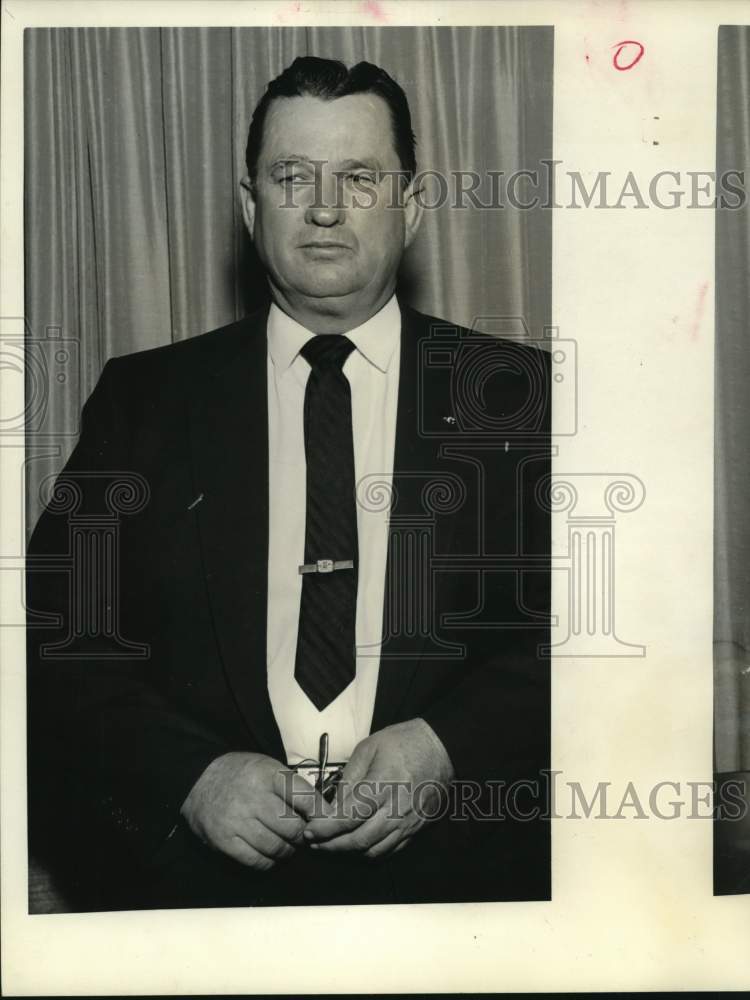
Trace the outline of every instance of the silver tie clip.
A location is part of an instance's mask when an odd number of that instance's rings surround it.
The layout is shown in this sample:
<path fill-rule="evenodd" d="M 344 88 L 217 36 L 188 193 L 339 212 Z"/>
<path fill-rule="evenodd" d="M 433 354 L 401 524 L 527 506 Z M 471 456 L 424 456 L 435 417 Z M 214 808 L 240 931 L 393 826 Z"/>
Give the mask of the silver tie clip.
<path fill-rule="evenodd" d="M 340 560 L 336 561 L 328 559 L 321 559 L 314 563 L 300 565 L 298 568 L 300 574 L 311 573 L 328 573 L 342 569 L 353 569 L 354 565 L 353 560 Z"/>

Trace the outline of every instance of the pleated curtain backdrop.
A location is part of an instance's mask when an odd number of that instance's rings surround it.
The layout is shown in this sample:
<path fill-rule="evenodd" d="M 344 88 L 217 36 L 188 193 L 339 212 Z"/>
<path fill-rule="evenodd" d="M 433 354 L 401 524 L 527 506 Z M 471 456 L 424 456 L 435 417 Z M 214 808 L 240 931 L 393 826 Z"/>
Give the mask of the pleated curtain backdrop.
<path fill-rule="evenodd" d="M 718 772 L 750 770 L 750 206 L 716 212 L 715 481 L 715 584 L 714 589 L 715 765 Z M 722 26 L 719 30 L 717 149 L 717 177 L 728 171 L 744 171 L 745 184 L 750 176 L 750 28 L 743 26 Z"/>
<path fill-rule="evenodd" d="M 540 162 L 552 158 L 553 28 L 354 28 L 27 29 L 25 54 L 26 314 L 34 340 L 60 335 L 79 345 L 80 379 L 73 358 L 63 384 L 49 381 L 49 424 L 71 427 L 108 358 L 194 336 L 240 317 L 264 294 L 264 282 L 242 223 L 238 197 L 249 119 L 267 83 L 298 55 L 310 54 L 355 62 L 365 58 L 386 68 L 404 87 L 412 109 L 419 168 L 443 172 L 541 170 Z M 551 211 L 453 209 L 448 205 L 426 213 L 420 234 L 403 265 L 403 288 L 415 307 L 468 326 L 478 316 L 522 317 L 534 338 L 550 323 L 551 273 Z M 72 436 L 44 446 L 29 436 L 27 528 L 31 530 L 40 510 L 39 483 L 62 466 L 74 441 Z"/>

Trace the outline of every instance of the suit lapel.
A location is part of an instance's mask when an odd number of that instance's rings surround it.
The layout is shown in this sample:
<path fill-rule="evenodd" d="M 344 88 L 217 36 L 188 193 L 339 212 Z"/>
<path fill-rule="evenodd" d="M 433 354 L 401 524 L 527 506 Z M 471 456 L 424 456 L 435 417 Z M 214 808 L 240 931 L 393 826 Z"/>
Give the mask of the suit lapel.
<path fill-rule="evenodd" d="M 284 751 L 267 692 L 266 645 L 268 526 L 268 453 L 266 308 L 248 318 L 240 329 L 239 344 L 222 353 L 220 362 L 199 375 L 202 381 L 191 406 L 190 433 L 196 490 L 204 495 L 197 507 L 205 574 L 214 622 L 230 687 L 241 712 L 264 752 L 280 757 Z"/>
<path fill-rule="evenodd" d="M 449 394 L 443 391 L 429 368 L 421 363 L 420 342 L 431 335 L 427 319 L 401 302 L 402 319 L 399 380 L 393 479 L 396 502 L 392 511 L 389 532 L 383 623 L 384 644 L 382 649 L 375 704 L 371 729 L 375 731 L 399 719 L 399 714 L 417 670 L 427 636 L 418 625 L 411 636 L 403 618 L 397 626 L 403 635 L 390 637 L 393 609 L 405 609 L 410 600 L 418 619 L 428 610 L 429 594 L 414 592 L 419 585 L 416 567 L 408 574 L 397 558 L 411 525 L 425 519 L 424 486 L 444 467 L 439 456 L 440 440 L 423 433 L 421 408 L 427 405 L 433 408 L 442 406 L 445 414 L 452 412 Z M 446 544 L 447 535 L 441 535 Z"/>
<path fill-rule="evenodd" d="M 202 383 L 191 404 L 190 434 L 196 491 L 204 495 L 197 509 L 205 574 L 215 627 L 229 683 L 242 714 L 264 753 L 283 758 L 283 745 L 268 696 L 266 662 L 268 526 L 268 488 L 267 307 L 245 320 L 237 348 L 221 352 L 221 360 L 199 376 Z M 420 408 L 426 399 L 450 412 L 451 400 L 420 360 L 420 341 L 431 334 L 426 319 L 402 304 L 399 384 L 393 480 L 399 500 L 390 526 L 384 606 L 384 636 L 389 628 L 389 608 L 402 607 L 413 584 L 396 565 L 395 553 L 405 520 L 425 515 L 421 492 L 428 478 L 440 471 L 439 439 L 420 433 Z M 374 731 L 396 720 L 418 667 L 426 636 L 419 630 L 403 644 L 400 639 L 383 645 L 372 725 Z"/>

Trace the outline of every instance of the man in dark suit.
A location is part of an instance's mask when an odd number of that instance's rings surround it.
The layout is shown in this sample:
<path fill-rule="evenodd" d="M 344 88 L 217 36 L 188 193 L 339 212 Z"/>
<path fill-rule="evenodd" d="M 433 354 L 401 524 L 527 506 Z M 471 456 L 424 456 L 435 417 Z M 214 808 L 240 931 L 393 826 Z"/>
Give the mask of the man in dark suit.
<path fill-rule="evenodd" d="M 401 88 L 378 67 L 304 58 L 274 80 L 252 117 L 242 198 L 245 220 L 268 277 L 271 302 L 244 320 L 193 340 L 110 361 L 84 410 L 81 438 L 32 537 L 28 564 L 30 833 L 33 849 L 62 869 L 77 908 L 548 898 L 549 839 L 539 787 L 549 756 L 549 673 L 541 647 L 548 640 L 549 528 L 541 497 L 549 472 L 549 365 L 544 351 L 482 336 L 412 311 L 395 294 L 397 269 L 421 219 L 409 108 Z M 92 526 L 118 475 L 144 495 L 118 523 L 116 541 L 97 548 L 97 572 L 80 571 L 92 545 L 73 541 L 71 511 Z M 305 763 L 318 758 L 324 732 L 335 767 L 314 786 Z"/>

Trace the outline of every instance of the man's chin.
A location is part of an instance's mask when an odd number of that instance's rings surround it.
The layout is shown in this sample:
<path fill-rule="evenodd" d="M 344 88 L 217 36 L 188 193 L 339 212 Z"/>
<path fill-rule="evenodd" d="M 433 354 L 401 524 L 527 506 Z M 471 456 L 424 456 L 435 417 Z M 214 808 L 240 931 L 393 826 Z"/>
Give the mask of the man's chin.
<path fill-rule="evenodd" d="M 357 295 L 364 288 L 363 283 L 352 281 L 343 281 L 340 277 L 336 279 L 320 279 L 302 284 L 296 290 L 297 294 L 307 299 L 336 299 L 345 300 Z"/>

